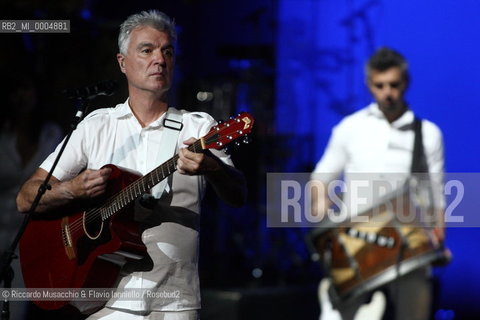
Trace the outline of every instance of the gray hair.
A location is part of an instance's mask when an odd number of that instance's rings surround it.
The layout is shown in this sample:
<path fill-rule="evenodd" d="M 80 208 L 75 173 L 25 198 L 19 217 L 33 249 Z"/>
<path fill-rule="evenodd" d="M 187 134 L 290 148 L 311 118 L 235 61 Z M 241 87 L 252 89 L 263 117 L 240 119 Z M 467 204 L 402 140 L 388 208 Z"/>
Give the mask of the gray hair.
<path fill-rule="evenodd" d="M 130 35 L 133 30 L 139 27 L 149 26 L 159 31 L 165 32 L 168 34 L 172 41 L 176 41 L 177 34 L 176 33 L 174 20 L 169 17 L 164 13 L 156 10 L 150 10 L 148 11 L 143 11 L 139 13 L 131 15 L 121 24 L 118 39 L 118 44 L 120 53 L 126 55 L 130 38 Z"/>

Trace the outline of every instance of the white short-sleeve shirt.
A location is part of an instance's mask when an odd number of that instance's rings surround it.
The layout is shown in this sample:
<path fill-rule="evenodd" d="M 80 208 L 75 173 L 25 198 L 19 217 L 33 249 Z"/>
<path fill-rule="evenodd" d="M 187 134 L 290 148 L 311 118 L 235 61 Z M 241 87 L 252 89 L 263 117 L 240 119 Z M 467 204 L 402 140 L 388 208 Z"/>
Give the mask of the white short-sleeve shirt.
<path fill-rule="evenodd" d="M 95 110 L 84 119 L 73 133 L 53 174 L 58 179 L 62 181 L 72 179 L 84 169 L 98 169 L 107 164 L 112 164 L 135 171 L 144 175 L 160 165 L 157 155 L 162 151 L 161 139 L 164 131 L 163 122 L 165 114 L 143 129 L 130 109 L 128 101 L 113 108 L 106 108 Z M 141 236 L 154 263 L 153 270 L 145 272 L 134 272 L 121 279 L 119 288 L 151 289 L 160 292 L 167 291 L 171 295 L 169 299 L 147 297 L 136 301 L 109 301 L 108 306 L 116 308 L 145 312 L 150 310 L 165 311 L 191 310 L 200 308 L 200 295 L 198 273 L 198 232 L 187 227 L 175 223 L 167 222 L 158 226 L 145 230 Z M 206 184 L 204 177 L 184 175 L 174 172 L 171 187 L 172 198 L 171 205 L 183 207 L 196 213 L 200 213 L 200 203 Z M 181 109 L 183 127 L 178 136 L 177 148 L 187 147 L 182 142 L 192 137 L 199 138 L 205 135 L 216 122 L 210 115 L 202 112 L 188 112 Z M 49 170 L 62 144 L 42 163 L 41 168 Z M 229 156 L 222 152 L 212 150 L 225 164 L 233 165 Z M 161 190 L 152 195 L 159 198 Z"/>
<path fill-rule="evenodd" d="M 335 126 L 323 156 L 316 165 L 312 177 L 325 183 L 329 183 L 343 174 L 347 186 L 351 186 L 351 181 L 356 179 L 377 180 L 387 180 L 398 188 L 402 188 L 406 180 L 410 177 L 414 142 L 414 132 L 413 128 L 414 114 L 411 110 L 407 110 L 403 115 L 392 123 L 388 122 L 376 103 L 373 103 L 345 118 Z M 443 141 L 440 129 L 434 124 L 427 120 L 422 120 L 422 126 L 423 144 L 429 171 L 432 180 L 433 188 L 437 194 L 436 198 L 436 207 L 445 205 L 442 193 L 442 186 L 444 166 Z M 367 208 L 375 202 L 371 194 L 359 194 L 368 199 L 363 208 Z M 354 199 L 350 199 L 350 193 L 346 192 L 345 197 L 345 204 L 356 204 Z M 368 188 L 363 189 L 368 193 Z"/>

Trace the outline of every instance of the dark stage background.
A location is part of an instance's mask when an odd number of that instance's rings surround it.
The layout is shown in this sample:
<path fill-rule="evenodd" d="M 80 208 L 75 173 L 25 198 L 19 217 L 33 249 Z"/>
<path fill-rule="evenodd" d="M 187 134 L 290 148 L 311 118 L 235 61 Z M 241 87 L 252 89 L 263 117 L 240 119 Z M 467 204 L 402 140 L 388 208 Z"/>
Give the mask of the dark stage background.
<path fill-rule="evenodd" d="M 123 2 L 107 0 L 23 1 L 3 0 L 0 5 L 0 19 L 70 19 L 71 34 L 0 34 L 1 97 L 8 95 L 13 78 L 32 78 L 40 93 L 40 104 L 46 119 L 56 121 L 65 131 L 76 109 L 62 93 L 65 88 L 74 88 L 113 78 L 121 84 L 116 96 L 96 98 L 94 107 L 113 106 L 127 97 L 126 84 L 116 62 L 118 25 L 130 14 L 152 8 L 158 9 L 175 18 L 179 36 L 175 88 L 171 93 L 171 105 L 187 109 L 207 111 L 219 120 L 239 111 L 250 111 L 257 120 L 251 143 L 233 151 L 234 162 L 247 175 L 249 186 L 249 204 L 241 209 L 233 209 L 218 202 L 208 193 L 202 217 L 201 264 L 201 283 L 204 290 L 204 319 L 257 319 L 314 319 L 318 318 L 315 288 L 322 275 L 319 266 L 310 260 L 304 237 L 309 230 L 266 227 L 266 172 L 310 172 L 321 155 L 333 126 L 343 117 L 366 105 L 371 99 L 364 85 L 363 65 L 368 56 L 381 45 L 388 45 L 402 52 L 410 62 L 412 81 L 407 96 L 409 104 L 419 115 L 437 123 L 443 129 L 446 147 L 446 171 L 451 172 L 478 172 L 480 168 L 478 133 L 480 90 L 478 76 L 480 72 L 478 35 L 480 2 L 473 0 L 454 1 L 320 0 L 255 0 L 233 1 L 206 0 L 152 1 L 143 0 Z M 449 228 L 446 239 L 455 259 L 447 267 L 434 270 L 438 280 L 438 303 L 435 311 L 436 319 L 477 319 L 480 315 L 477 291 L 480 285 L 480 260 L 477 256 L 480 233 L 477 228 Z M 212 92 L 213 100 L 198 101 L 197 92 Z M 2 104 L 0 114 L 4 115 L 7 107 Z M 461 212 L 466 216 L 477 212 Z"/>

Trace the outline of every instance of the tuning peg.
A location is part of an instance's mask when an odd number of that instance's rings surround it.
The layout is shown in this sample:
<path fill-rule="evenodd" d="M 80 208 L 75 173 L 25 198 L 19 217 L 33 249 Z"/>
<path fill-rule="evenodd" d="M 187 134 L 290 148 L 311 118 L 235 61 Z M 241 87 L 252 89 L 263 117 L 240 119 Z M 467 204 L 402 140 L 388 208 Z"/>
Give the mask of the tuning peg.
<path fill-rule="evenodd" d="M 243 139 L 242 143 L 243 142 L 244 144 L 248 144 L 252 141 L 251 140 L 250 136 L 246 135 Z"/>
<path fill-rule="evenodd" d="M 241 144 L 241 142 L 239 141 L 235 141 L 234 144 L 235 147 L 239 147 Z"/>
<path fill-rule="evenodd" d="M 226 154 L 231 154 L 231 148 L 229 145 L 227 146 L 223 149 Z"/>

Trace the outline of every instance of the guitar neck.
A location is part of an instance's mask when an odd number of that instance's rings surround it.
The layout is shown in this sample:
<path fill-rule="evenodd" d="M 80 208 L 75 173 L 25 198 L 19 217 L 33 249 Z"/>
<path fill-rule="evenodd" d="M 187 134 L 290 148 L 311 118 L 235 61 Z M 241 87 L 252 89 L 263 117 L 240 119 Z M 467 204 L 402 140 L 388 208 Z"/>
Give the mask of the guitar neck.
<path fill-rule="evenodd" d="M 133 201 L 142 195 L 146 193 L 156 185 L 176 171 L 176 164 L 179 157 L 177 154 L 144 176 L 135 181 L 117 194 L 106 201 L 100 209 L 102 218 L 104 220 L 108 219 L 120 210 L 124 208 Z M 186 149 L 190 151 L 197 153 L 203 150 L 203 141 L 202 138 L 196 141 Z"/>
<path fill-rule="evenodd" d="M 146 193 L 152 188 L 170 175 L 176 171 L 176 165 L 178 158 L 178 153 L 176 155 L 147 174 L 132 183 L 120 192 L 110 198 L 100 207 L 90 213 L 97 215 L 99 212 L 103 221 L 104 221 L 112 216 L 117 212 L 125 207 L 137 198 Z M 205 149 L 221 149 L 234 140 L 251 132 L 252 127 L 254 120 L 248 113 L 242 112 L 236 117 L 231 119 L 224 123 L 212 127 L 208 133 L 203 137 L 195 141 L 192 145 L 188 146 L 188 150 L 197 153 Z"/>

